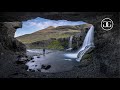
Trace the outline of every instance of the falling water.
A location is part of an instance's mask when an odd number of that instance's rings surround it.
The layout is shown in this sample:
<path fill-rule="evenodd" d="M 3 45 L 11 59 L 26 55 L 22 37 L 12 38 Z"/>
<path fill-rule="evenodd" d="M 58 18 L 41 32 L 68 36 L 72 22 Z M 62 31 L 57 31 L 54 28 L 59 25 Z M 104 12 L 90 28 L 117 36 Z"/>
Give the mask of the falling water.
<path fill-rule="evenodd" d="M 86 37 L 85 38 L 82 46 L 77 53 L 77 57 L 79 57 L 75 60 L 80 61 L 82 57 L 90 48 L 95 47 L 94 44 L 94 26 L 91 26 L 91 27 L 87 33 Z"/>
<path fill-rule="evenodd" d="M 73 36 L 74 35 L 70 36 L 69 43 L 69 48 L 65 50 L 72 50 L 72 44 Z"/>
<path fill-rule="evenodd" d="M 78 51 L 79 52 L 68 54 L 66 54 L 64 55 L 70 58 L 78 58 L 75 60 L 80 61 L 82 57 L 91 47 L 95 47 L 94 44 L 94 26 L 91 26 L 91 27 L 87 33 L 82 46 Z"/>
<path fill-rule="evenodd" d="M 72 42 L 73 36 L 70 36 L 69 44 L 69 48 L 72 48 Z"/>

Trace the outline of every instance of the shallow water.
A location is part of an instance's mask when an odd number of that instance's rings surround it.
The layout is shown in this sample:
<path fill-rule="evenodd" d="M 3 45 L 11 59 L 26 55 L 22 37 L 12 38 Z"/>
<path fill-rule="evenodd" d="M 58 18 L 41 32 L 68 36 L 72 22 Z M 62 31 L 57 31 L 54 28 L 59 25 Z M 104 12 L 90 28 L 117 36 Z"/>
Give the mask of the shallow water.
<path fill-rule="evenodd" d="M 31 70 L 45 72 L 51 72 L 49 73 L 59 72 L 68 71 L 72 69 L 75 65 L 80 64 L 76 62 L 78 61 L 79 63 L 80 61 L 81 60 L 83 55 L 92 47 L 94 47 L 94 26 L 91 26 L 87 33 L 83 42 L 83 44 L 78 51 L 78 52 L 73 53 L 71 52 L 67 53 L 63 51 L 51 50 L 46 50 L 46 54 L 45 55 L 41 54 L 44 52 L 40 49 L 37 49 L 27 50 L 28 57 L 30 55 L 31 57 L 32 55 L 34 59 L 26 64 L 29 68 L 28 71 Z M 41 69 L 41 66 L 44 64 L 45 65 L 49 65 L 52 67 L 48 69 L 47 70 L 43 69 Z M 70 48 L 71 50 L 72 42 L 72 38 L 73 38 L 71 35 L 70 42 Z"/>
<path fill-rule="evenodd" d="M 28 51 L 27 54 L 27 55 L 35 57 L 34 58 L 34 59 L 26 63 L 26 64 L 29 68 L 27 71 L 31 70 L 29 69 L 36 71 L 46 72 L 51 73 L 62 72 L 72 70 L 72 69 L 74 66 L 79 64 L 76 60 L 71 58 L 71 59 L 64 56 L 64 54 L 67 52 L 55 50 L 46 50 L 46 52 L 45 56 L 43 55 L 42 54 L 42 50 L 40 49 L 35 49 L 33 50 L 26 50 Z M 43 69 L 41 69 L 41 66 L 44 65 L 42 64 L 51 65 L 51 68 L 47 70 Z"/>

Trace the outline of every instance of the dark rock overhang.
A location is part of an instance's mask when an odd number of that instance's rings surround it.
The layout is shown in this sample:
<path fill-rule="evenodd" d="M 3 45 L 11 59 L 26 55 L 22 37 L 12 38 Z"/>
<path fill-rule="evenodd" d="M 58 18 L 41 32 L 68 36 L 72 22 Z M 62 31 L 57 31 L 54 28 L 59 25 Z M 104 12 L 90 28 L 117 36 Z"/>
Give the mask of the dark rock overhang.
<path fill-rule="evenodd" d="M 37 17 L 40 17 L 48 19 L 60 20 L 64 20 L 77 21 L 84 21 L 90 23 L 94 22 L 94 20 L 96 21 L 97 18 L 98 19 L 100 19 L 98 18 L 102 16 L 104 18 L 103 16 L 107 16 L 108 14 L 108 16 L 113 15 L 117 15 L 117 12 L 0 12 L 0 21 L 3 22 L 5 21 L 6 22 L 21 21 L 19 22 L 24 21 L 31 19 L 33 19 Z M 94 18 L 96 19 L 94 19 L 92 19 Z"/>
<path fill-rule="evenodd" d="M 120 56 L 119 54 L 120 50 L 119 46 L 120 47 L 119 41 L 120 41 L 119 21 L 119 13 L 115 12 L 1 12 L 0 15 L 0 22 L 3 22 L 1 23 L 0 24 L 0 37 L 1 35 L 0 42 L 0 48 L 2 48 L 4 53 L 4 49 L 14 51 L 20 52 L 21 51 L 25 52 L 26 50 L 24 45 L 13 38 L 15 37 L 9 37 L 7 36 L 15 34 L 14 33 L 12 34 L 11 31 L 14 31 L 15 33 L 16 25 L 15 23 L 15 27 L 11 28 L 8 26 L 7 28 L 4 22 L 13 22 L 13 23 L 17 21 L 20 22 L 25 21 L 31 19 L 33 19 L 37 17 L 40 17 L 48 19 L 60 20 L 63 19 L 73 21 L 85 21 L 85 22 L 93 24 L 95 27 L 95 45 L 96 47 L 93 53 L 94 61 L 95 63 L 96 61 L 99 65 L 97 66 L 99 71 L 107 75 L 108 76 L 113 77 L 117 75 L 118 76 L 120 71 L 119 63 Z M 108 32 L 101 29 L 103 28 L 100 27 L 100 23 L 103 18 L 106 18 L 104 17 L 110 18 L 113 20 L 114 24 L 114 28 Z M 8 35 L 9 31 L 11 34 Z M 2 52 L 1 50 L 0 52 Z M 100 68 L 99 66 L 100 64 Z M 103 69 L 104 67 L 104 71 Z"/>

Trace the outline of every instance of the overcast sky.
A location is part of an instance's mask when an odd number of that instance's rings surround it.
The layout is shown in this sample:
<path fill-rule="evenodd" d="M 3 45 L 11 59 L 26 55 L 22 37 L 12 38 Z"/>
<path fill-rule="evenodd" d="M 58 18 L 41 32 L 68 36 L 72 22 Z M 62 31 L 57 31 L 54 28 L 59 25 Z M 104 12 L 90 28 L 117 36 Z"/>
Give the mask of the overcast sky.
<path fill-rule="evenodd" d="M 23 24 L 22 23 L 22 28 L 18 28 L 15 34 L 15 38 L 16 37 L 26 34 L 29 34 L 42 29 L 46 28 L 50 26 L 55 26 L 53 27 L 68 25 L 76 25 L 85 24 L 85 22 L 79 21 L 75 22 L 64 20 L 51 20 L 38 17 L 36 19 L 32 19 L 27 21 L 22 22 Z"/>

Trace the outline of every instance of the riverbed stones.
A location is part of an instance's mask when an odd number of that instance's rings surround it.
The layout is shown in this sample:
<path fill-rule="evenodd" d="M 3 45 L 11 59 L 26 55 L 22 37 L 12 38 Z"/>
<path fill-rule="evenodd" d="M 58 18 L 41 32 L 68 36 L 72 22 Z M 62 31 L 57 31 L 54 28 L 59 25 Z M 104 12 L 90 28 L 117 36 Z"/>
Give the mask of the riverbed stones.
<path fill-rule="evenodd" d="M 43 64 L 41 67 L 41 69 L 43 69 L 47 70 L 51 68 L 51 65 L 49 65 Z"/>

